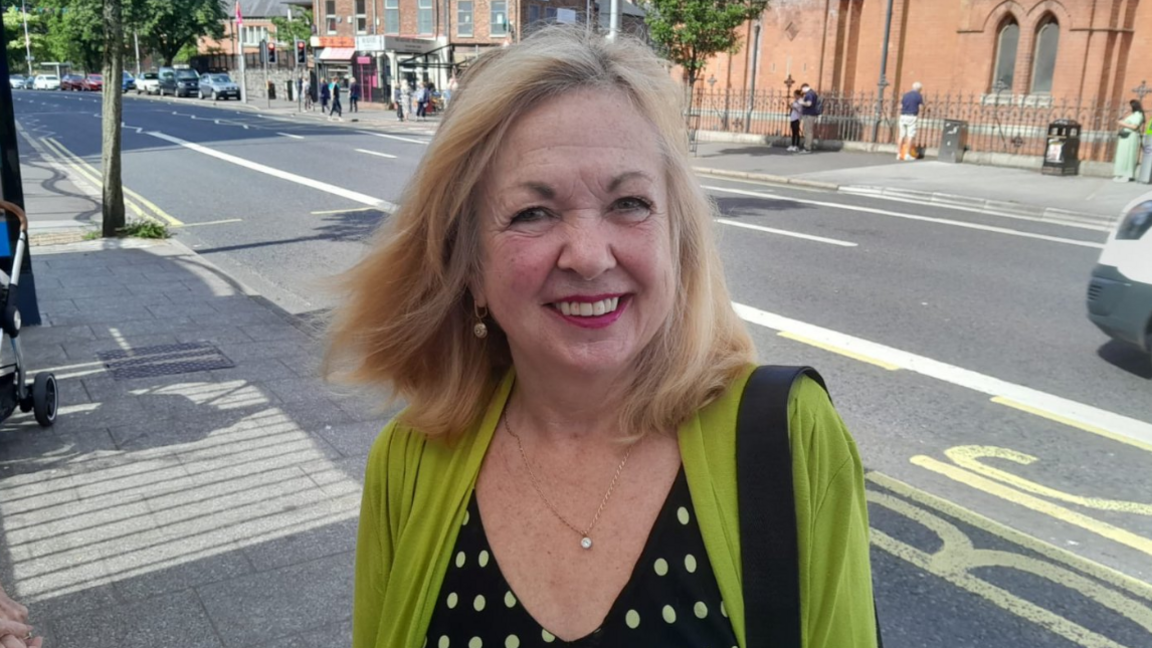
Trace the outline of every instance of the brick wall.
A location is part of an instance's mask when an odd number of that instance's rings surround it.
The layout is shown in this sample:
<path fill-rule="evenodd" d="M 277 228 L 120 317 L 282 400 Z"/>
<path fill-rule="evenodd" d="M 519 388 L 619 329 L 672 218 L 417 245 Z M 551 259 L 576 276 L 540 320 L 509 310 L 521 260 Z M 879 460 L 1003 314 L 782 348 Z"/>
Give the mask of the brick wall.
<path fill-rule="evenodd" d="M 979 96 L 990 92 L 999 28 L 1010 18 L 1019 24 L 1020 32 L 1013 87 L 1004 93 L 1024 97 L 1031 89 L 1037 30 L 1051 16 L 1060 25 L 1059 40 L 1051 97 L 1079 97 L 1086 101 L 1121 101 L 1132 96 L 1132 90 L 1152 75 L 1146 63 L 1152 59 L 1152 3 L 1131 0 L 894 0 L 887 70 L 890 91 L 902 91 L 918 80 L 931 89 Z M 808 81 L 827 92 L 874 92 L 879 78 L 886 0 L 774 0 L 763 14 L 756 85 L 759 90 L 781 88 L 789 74 L 796 83 Z M 751 23 L 739 30 L 744 45 L 736 55 L 717 55 L 702 75 L 702 80 L 717 79 L 714 90 L 746 90 L 750 84 L 753 29 Z"/>
<path fill-rule="evenodd" d="M 459 0 L 451 0 L 447 3 L 448 9 L 447 22 L 444 15 L 445 0 L 433 0 L 434 34 L 420 34 L 418 22 L 419 0 L 399 0 L 400 36 L 429 38 L 443 35 L 445 24 L 449 27 L 451 44 L 487 46 L 503 44 L 507 36 L 492 36 L 491 19 L 492 0 L 472 0 L 473 36 L 459 36 L 457 32 Z M 548 8 L 557 9 L 562 8 L 573 9 L 583 16 L 586 0 L 506 0 L 506 15 L 512 26 L 508 33 L 518 33 L 527 21 L 531 6 L 537 6 L 542 17 Z M 335 0 L 336 15 L 340 18 L 335 35 L 327 31 L 327 0 L 314 0 L 313 10 L 319 29 L 319 35 L 356 36 L 356 24 L 347 22 L 347 17 L 354 14 L 356 0 Z M 385 34 L 385 12 L 383 0 L 367 0 L 365 8 L 368 21 L 367 34 Z"/>

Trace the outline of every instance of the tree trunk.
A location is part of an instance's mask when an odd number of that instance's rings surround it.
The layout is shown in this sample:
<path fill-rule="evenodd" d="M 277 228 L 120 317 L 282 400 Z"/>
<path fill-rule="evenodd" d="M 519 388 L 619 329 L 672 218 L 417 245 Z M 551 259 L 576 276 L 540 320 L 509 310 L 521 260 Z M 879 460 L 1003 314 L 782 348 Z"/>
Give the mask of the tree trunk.
<path fill-rule="evenodd" d="M 102 128 L 103 214 L 102 235 L 106 237 L 116 236 L 126 223 L 121 168 L 122 81 L 124 56 L 121 0 L 103 0 L 104 51 L 103 58 L 103 111 Z"/>

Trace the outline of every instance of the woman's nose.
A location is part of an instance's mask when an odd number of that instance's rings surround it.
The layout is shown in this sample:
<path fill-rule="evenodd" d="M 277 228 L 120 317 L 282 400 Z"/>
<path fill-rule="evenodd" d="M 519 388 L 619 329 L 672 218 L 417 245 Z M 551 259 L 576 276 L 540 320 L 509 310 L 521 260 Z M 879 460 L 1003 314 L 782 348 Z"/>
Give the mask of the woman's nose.
<path fill-rule="evenodd" d="M 610 226 L 600 214 L 588 214 L 566 219 L 565 228 L 565 237 L 562 250 L 557 264 L 560 269 L 574 272 L 586 280 L 592 280 L 616 266 L 616 261 L 613 250 Z"/>

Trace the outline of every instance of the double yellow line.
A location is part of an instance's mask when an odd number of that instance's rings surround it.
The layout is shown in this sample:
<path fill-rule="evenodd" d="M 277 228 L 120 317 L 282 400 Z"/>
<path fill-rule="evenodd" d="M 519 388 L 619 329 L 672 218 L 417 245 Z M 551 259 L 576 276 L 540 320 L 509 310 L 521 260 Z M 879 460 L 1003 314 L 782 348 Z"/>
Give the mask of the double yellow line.
<path fill-rule="evenodd" d="M 125 204 L 134 214 L 143 219 L 178 227 L 184 226 L 183 222 L 173 217 L 153 203 L 139 194 L 124 186 L 122 191 L 130 198 L 125 198 Z M 51 137 L 44 137 L 39 140 L 56 156 L 83 177 L 92 183 L 98 188 L 102 186 L 102 175 L 99 171 Z"/>

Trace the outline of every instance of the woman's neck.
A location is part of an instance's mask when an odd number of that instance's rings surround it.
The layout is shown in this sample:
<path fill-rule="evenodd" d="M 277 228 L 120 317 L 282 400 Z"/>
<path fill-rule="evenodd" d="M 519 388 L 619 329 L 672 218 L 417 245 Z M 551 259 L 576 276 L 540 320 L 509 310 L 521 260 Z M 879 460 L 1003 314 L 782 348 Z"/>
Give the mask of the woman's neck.
<path fill-rule="evenodd" d="M 619 419 L 624 381 L 612 376 L 592 377 L 581 375 L 538 375 L 530 370 L 522 373 L 518 368 L 516 381 L 505 412 L 506 417 L 519 435 L 537 437 L 542 443 L 561 445 L 594 441 L 608 441 L 620 437 Z"/>

